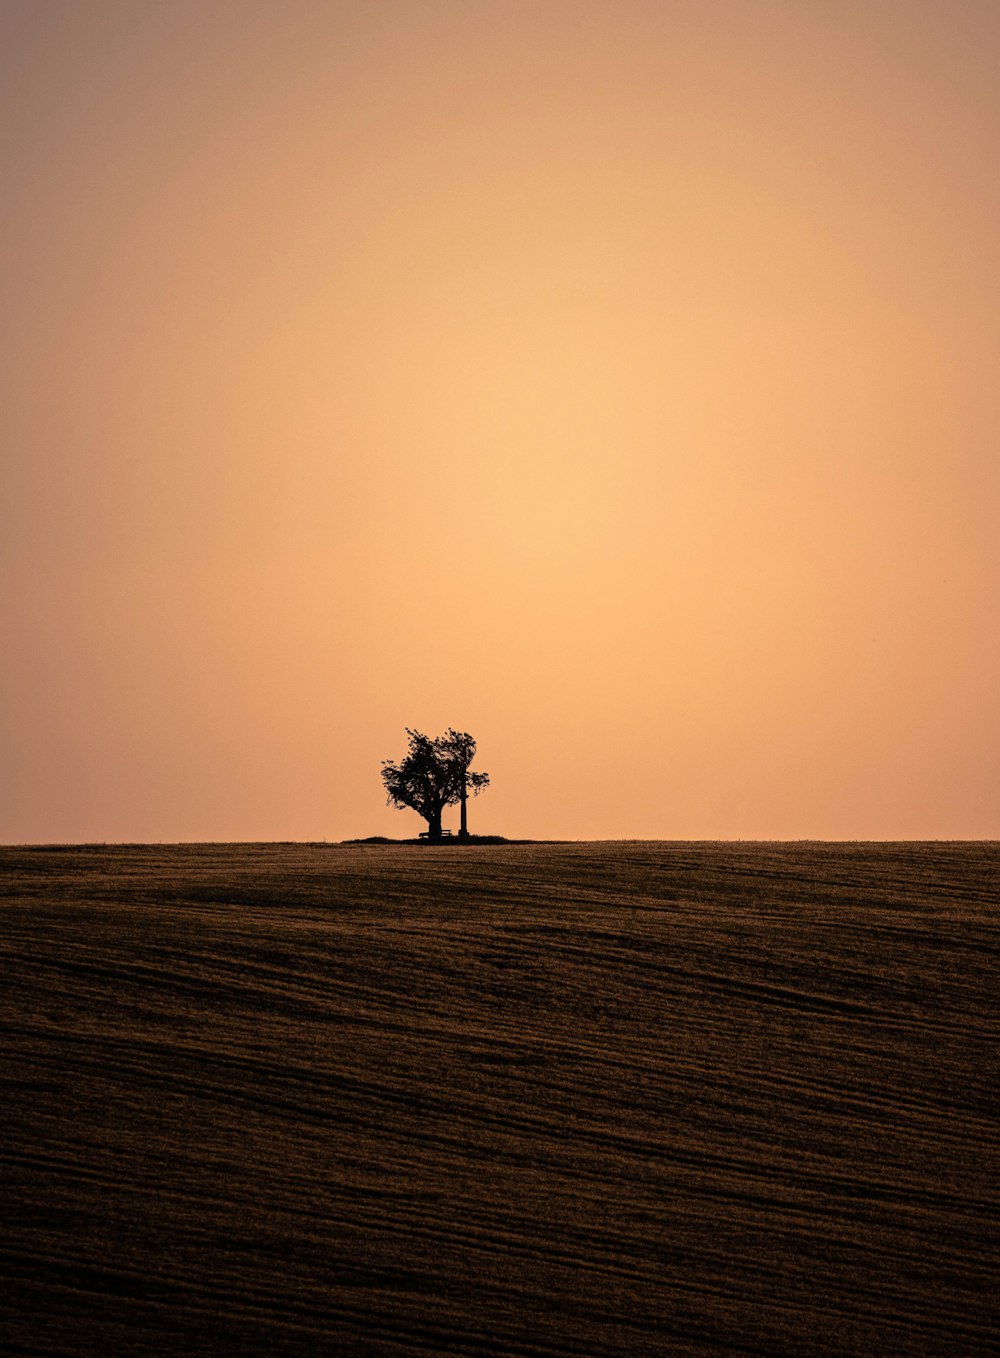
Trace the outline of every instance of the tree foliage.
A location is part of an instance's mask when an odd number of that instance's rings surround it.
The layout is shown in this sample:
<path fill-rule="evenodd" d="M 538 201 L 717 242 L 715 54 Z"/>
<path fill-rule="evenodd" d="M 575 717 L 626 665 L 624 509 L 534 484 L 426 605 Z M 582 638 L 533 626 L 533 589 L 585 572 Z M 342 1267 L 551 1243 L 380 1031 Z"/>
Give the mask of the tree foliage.
<path fill-rule="evenodd" d="M 476 751 L 476 742 L 470 734 L 449 728 L 444 735 L 433 738 L 407 727 L 408 751 L 400 762 L 383 760 L 381 774 L 387 793 L 388 804 L 399 809 L 411 808 L 426 820 L 431 838 L 441 837 L 441 815 L 445 807 L 465 800 L 469 792 L 476 795 L 489 784 L 489 774 L 468 770 Z"/>

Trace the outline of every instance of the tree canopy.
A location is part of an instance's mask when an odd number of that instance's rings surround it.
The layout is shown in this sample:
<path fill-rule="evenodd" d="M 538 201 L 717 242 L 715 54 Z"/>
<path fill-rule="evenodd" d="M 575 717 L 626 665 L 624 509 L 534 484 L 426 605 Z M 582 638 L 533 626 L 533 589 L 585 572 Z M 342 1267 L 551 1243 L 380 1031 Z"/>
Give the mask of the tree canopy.
<path fill-rule="evenodd" d="M 467 836 L 466 805 L 468 794 L 476 795 L 489 784 L 489 774 L 470 771 L 469 767 L 476 753 L 476 742 L 470 734 L 449 728 L 444 735 L 432 738 L 407 727 L 408 752 L 399 762 L 383 760 L 381 774 L 388 796 L 388 804 L 400 809 L 411 808 L 427 821 L 429 838 L 440 839 L 442 831 L 441 820 L 444 807 L 460 803 L 462 810 L 460 835 Z"/>

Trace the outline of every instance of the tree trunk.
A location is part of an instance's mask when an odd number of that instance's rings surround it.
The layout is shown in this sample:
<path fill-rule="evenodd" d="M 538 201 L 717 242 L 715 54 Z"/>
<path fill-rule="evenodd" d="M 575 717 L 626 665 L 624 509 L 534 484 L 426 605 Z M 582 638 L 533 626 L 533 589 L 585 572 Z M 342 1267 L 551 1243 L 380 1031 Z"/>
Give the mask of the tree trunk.
<path fill-rule="evenodd" d="M 440 840 L 442 837 L 442 811 L 440 808 L 436 811 L 427 815 L 428 831 L 428 838 L 432 840 Z"/>
<path fill-rule="evenodd" d="M 466 771 L 463 770 L 460 792 L 460 825 L 459 836 L 462 838 L 468 838 L 467 814 L 467 780 Z"/>

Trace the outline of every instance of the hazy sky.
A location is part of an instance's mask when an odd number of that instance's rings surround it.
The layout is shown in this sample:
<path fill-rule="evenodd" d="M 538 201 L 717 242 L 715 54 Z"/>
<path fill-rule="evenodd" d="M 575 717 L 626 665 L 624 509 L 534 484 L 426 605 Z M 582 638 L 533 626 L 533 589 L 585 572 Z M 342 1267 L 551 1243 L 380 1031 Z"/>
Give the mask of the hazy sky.
<path fill-rule="evenodd" d="M 495 785 L 472 809 L 473 830 L 560 837 L 994 837 L 1000 835 L 998 529 L 1000 522 L 1000 6 L 988 0 L 505 0 L 169 0 L 0 0 L 2 363 L 0 841 L 306 839 L 416 832 L 418 818 L 385 808 L 378 763 L 404 751 L 404 727 L 471 730 Z"/>

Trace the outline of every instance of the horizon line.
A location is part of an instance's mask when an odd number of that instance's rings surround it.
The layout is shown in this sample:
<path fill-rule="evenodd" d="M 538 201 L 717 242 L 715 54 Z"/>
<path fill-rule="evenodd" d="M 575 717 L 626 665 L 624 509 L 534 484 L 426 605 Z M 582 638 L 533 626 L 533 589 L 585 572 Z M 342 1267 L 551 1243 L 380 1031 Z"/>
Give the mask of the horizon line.
<path fill-rule="evenodd" d="M 524 837 L 508 837 L 497 835 L 470 835 L 471 842 L 491 840 L 485 847 L 556 844 L 885 844 L 1000 844 L 1000 836 L 830 837 L 806 836 L 788 837 L 682 837 L 672 838 L 607 836 L 590 838 Z M 418 845 L 432 848 L 436 843 L 409 837 L 369 836 L 344 839 L 182 839 L 172 840 L 34 840 L 1 842 L 0 849 L 44 849 L 127 848 L 210 846 L 291 846 L 332 848 L 365 845 Z"/>

